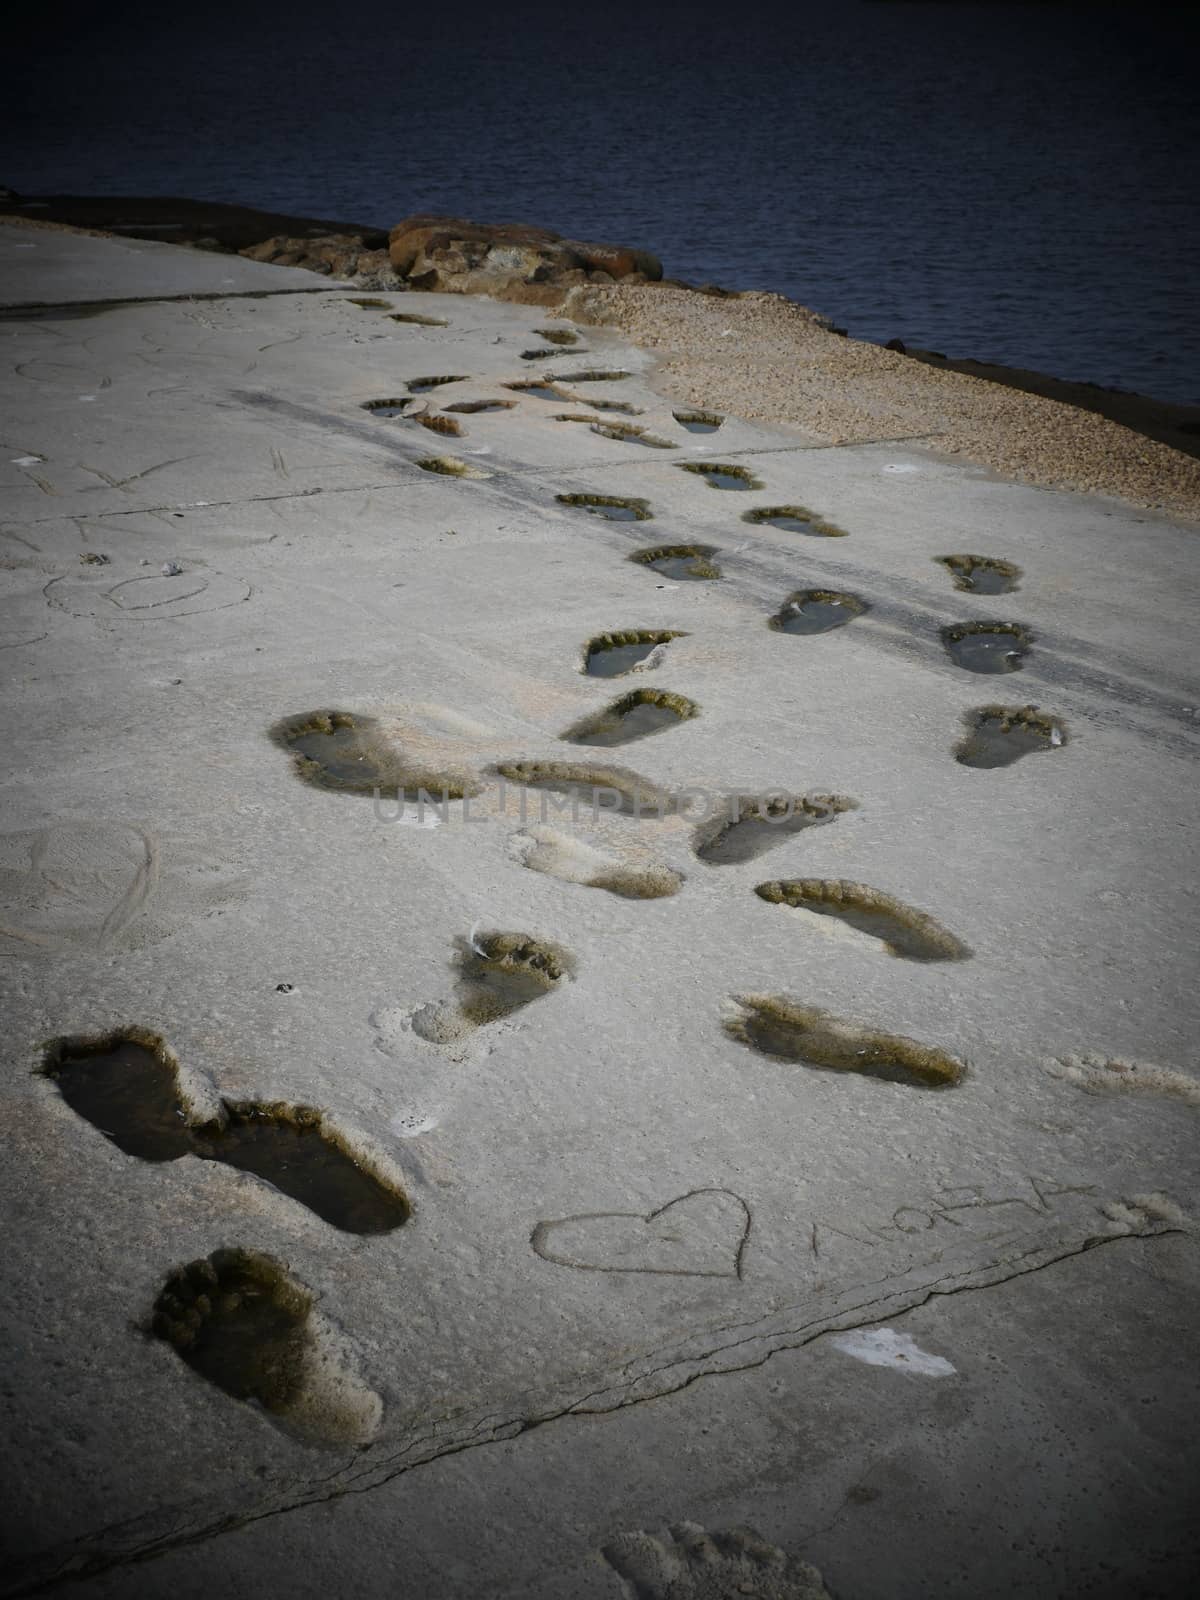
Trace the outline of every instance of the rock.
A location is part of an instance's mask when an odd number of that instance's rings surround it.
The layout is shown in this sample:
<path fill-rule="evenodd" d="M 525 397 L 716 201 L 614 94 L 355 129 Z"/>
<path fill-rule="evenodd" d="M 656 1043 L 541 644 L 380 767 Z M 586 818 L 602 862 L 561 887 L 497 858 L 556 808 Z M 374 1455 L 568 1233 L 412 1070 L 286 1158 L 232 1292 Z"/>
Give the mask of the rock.
<path fill-rule="evenodd" d="M 465 219 L 418 214 L 397 224 L 388 237 L 391 267 L 407 279 L 410 288 L 462 293 L 487 293 L 525 301 L 550 303 L 556 296 L 550 291 L 584 282 L 608 283 L 637 274 L 639 281 L 661 277 L 661 264 L 651 254 L 624 247 L 567 240 L 547 229 L 521 224 L 478 224 Z"/>
<path fill-rule="evenodd" d="M 887 350 L 902 354 L 906 354 L 907 350 L 904 342 L 897 338 L 893 338 L 886 343 L 883 347 Z"/>
<path fill-rule="evenodd" d="M 297 266 L 339 279 L 357 279 L 364 274 L 386 273 L 390 281 L 394 281 L 387 252 L 381 249 L 368 250 L 361 235 L 325 234 L 313 237 L 293 237 L 277 235 L 243 249 L 239 253 L 244 257 L 277 265 Z"/>

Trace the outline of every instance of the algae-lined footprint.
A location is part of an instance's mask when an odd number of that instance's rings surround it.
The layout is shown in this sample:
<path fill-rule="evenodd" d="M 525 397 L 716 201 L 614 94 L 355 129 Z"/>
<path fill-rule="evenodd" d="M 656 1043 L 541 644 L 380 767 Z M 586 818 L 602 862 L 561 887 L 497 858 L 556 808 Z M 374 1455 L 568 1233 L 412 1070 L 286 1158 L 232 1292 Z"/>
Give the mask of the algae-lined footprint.
<path fill-rule="evenodd" d="M 961 591 L 982 594 L 998 594 L 1011 592 L 1017 589 L 1022 570 L 1016 564 L 1002 559 L 970 554 L 955 554 L 933 558 L 940 564 L 946 567 L 953 577 L 955 588 Z"/>
<path fill-rule="evenodd" d="M 858 802 L 847 796 L 831 794 L 795 795 L 776 793 L 763 795 L 732 795 L 723 800 L 714 816 L 699 824 L 694 835 L 693 848 L 699 859 L 714 865 L 740 864 L 755 858 L 798 831 L 833 821 L 841 813 L 857 809 Z"/>
<path fill-rule="evenodd" d="M 796 591 L 786 600 L 778 613 L 768 619 L 768 624 L 773 630 L 794 635 L 808 636 L 829 632 L 844 626 L 870 609 L 868 604 L 859 597 L 849 593 L 820 589 Z"/>
<path fill-rule="evenodd" d="M 349 1344 L 316 1309 L 312 1294 L 270 1255 L 226 1247 L 170 1273 L 156 1299 L 150 1327 L 155 1337 L 169 1343 L 188 1366 L 234 1399 L 260 1406 L 279 1427 L 310 1443 L 347 1446 L 367 1443 L 376 1433 L 384 1411 L 381 1397 L 356 1374 Z"/>
<path fill-rule="evenodd" d="M 798 1062 L 808 1067 L 855 1073 L 914 1088 L 939 1089 L 957 1086 L 967 1071 L 964 1062 L 938 1048 L 834 1017 L 820 1008 L 802 1005 L 785 998 L 752 995 L 734 997 L 738 1011 L 725 1017 L 724 1028 L 731 1038 L 768 1056 Z"/>
<path fill-rule="evenodd" d="M 168 1163 L 189 1155 L 249 1172 L 340 1230 L 364 1235 L 390 1232 L 410 1219 L 411 1205 L 397 1182 L 388 1179 L 315 1108 L 281 1102 L 224 1100 L 210 1085 L 190 1076 L 183 1082 L 180 1066 L 159 1036 L 134 1027 L 111 1035 L 59 1040 L 48 1051 L 43 1070 L 70 1107 L 125 1153 L 146 1161 Z"/>
<path fill-rule="evenodd" d="M 432 1043 L 453 1044 L 478 1028 L 499 1020 L 550 994 L 574 973 L 574 961 L 563 948 L 524 933 L 496 931 L 482 933 L 473 930 L 469 938 L 459 941 L 455 962 L 458 973 L 454 1002 L 432 1002 L 413 1012 L 411 1022 L 414 1033 Z"/>
<path fill-rule="evenodd" d="M 1027 754 L 1063 747 L 1068 741 L 1065 727 L 1058 717 L 1041 713 L 1036 706 L 1014 707 L 992 704 L 970 712 L 966 716 L 968 730 L 955 749 L 955 759 L 968 767 L 988 769 L 1010 765 Z"/>
<path fill-rule="evenodd" d="M 968 671 L 987 674 L 1007 673 L 1019 670 L 1033 640 L 1031 634 L 1023 625 L 1010 622 L 973 621 L 942 627 L 941 634 L 943 645 L 955 664 Z"/>
<path fill-rule="evenodd" d="M 867 885 L 840 879 L 774 880 L 756 885 L 755 892 L 761 899 L 819 917 L 832 918 L 880 942 L 891 955 L 914 961 L 962 960 L 971 955 L 970 949 L 928 914 Z"/>
<path fill-rule="evenodd" d="M 589 715 L 564 732 L 562 738 L 567 742 L 587 746 L 613 747 L 667 731 L 699 715 L 700 707 L 685 697 L 665 690 L 639 689 L 625 695 L 600 712 Z"/>
<path fill-rule="evenodd" d="M 479 783 L 466 769 L 454 766 L 439 768 L 411 759 L 392 743 L 380 719 L 359 713 L 321 709 L 281 719 L 269 730 L 272 741 L 292 755 L 297 776 L 317 788 L 359 795 L 372 795 L 376 790 L 403 794 L 405 799 L 458 799 L 479 793 Z"/>
<path fill-rule="evenodd" d="M 626 629 L 594 636 L 584 647 L 584 673 L 596 677 L 615 677 L 637 670 L 647 670 L 660 664 L 665 655 L 665 648 L 672 640 L 687 636 L 682 630 L 668 630 Z"/>
<path fill-rule="evenodd" d="M 711 559 L 717 552 L 717 546 L 689 544 L 646 548 L 631 553 L 628 559 L 653 571 L 677 581 L 700 580 L 714 580 L 722 577 L 721 569 Z"/>

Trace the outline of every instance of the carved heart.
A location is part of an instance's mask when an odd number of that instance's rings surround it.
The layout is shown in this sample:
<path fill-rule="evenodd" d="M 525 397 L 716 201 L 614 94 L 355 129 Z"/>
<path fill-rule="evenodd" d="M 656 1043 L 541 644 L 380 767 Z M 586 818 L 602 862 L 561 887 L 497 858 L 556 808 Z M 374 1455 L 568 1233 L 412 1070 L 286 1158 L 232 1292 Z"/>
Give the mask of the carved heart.
<path fill-rule="evenodd" d="M 693 1191 L 646 1215 L 622 1212 L 586 1214 L 539 1222 L 530 1237 L 533 1250 L 547 1262 L 586 1271 L 652 1273 L 666 1275 L 740 1278 L 752 1217 L 746 1202 L 729 1190 L 712 1188 Z"/>

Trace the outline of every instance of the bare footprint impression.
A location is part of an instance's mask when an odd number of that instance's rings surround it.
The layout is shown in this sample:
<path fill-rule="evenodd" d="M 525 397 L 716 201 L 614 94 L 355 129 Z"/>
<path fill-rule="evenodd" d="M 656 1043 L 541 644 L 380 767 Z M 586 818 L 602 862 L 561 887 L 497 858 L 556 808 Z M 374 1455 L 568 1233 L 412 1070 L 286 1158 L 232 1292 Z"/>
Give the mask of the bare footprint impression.
<path fill-rule="evenodd" d="M 770 1544 L 752 1529 L 741 1527 L 710 1534 L 698 1524 L 685 1522 L 672 1526 L 668 1537 L 662 1539 L 642 1530 L 618 1534 L 601 1548 L 605 1558 L 636 1600 L 832 1600 L 817 1569 Z"/>

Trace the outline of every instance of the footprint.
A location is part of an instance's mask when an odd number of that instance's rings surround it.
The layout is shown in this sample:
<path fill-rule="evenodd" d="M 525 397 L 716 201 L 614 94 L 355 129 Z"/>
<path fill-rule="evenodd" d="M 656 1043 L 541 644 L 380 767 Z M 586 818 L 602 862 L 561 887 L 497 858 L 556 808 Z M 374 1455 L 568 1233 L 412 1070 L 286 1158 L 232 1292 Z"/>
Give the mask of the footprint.
<path fill-rule="evenodd" d="M 620 442 L 636 443 L 648 447 L 673 449 L 677 446 L 671 441 L 660 438 L 649 433 L 640 426 L 629 424 L 592 422 L 591 431 L 603 437 Z"/>
<path fill-rule="evenodd" d="M 784 794 L 731 795 L 722 801 L 716 815 L 700 824 L 694 836 L 693 849 L 699 859 L 714 865 L 740 864 L 755 858 L 801 830 L 834 821 L 838 814 L 859 808 L 858 803 L 847 796 L 824 794 L 797 796 Z"/>
<path fill-rule="evenodd" d="M 359 297 L 347 297 L 346 303 L 365 309 L 379 309 L 386 310 L 390 309 L 390 302 L 381 298 Z"/>
<path fill-rule="evenodd" d="M 533 330 L 534 334 L 548 343 L 558 346 L 572 346 L 578 344 L 579 336 L 574 330 L 562 328 L 542 328 Z"/>
<path fill-rule="evenodd" d="M 431 413 L 427 409 L 420 412 L 409 412 L 408 419 L 416 422 L 421 426 L 440 435 L 458 437 L 463 435 L 464 429 L 456 417 L 440 413 Z"/>
<path fill-rule="evenodd" d="M 555 495 L 559 503 L 581 509 L 591 514 L 615 521 L 638 521 L 653 520 L 647 499 L 632 497 L 621 497 L 578 493 Z"/>
<path fill-rule="evenodd" d="M 422 792 L 430 799 L 458 799 L 481 792 L 478 782 L 463 769 L 438 770 L 407 758 L 387 739 L 379 722 L 373 717 L 336 710 L 319 710 L 282 719 L 269 730 L 273 741 L 293 756 L 296 774 L 305 782 L 322 789 L 362 795 L 374 794 L 375 790 L 402 793 L 405 799 L 418 799 Z"/>
<path fill-rule="evenodd" d="M 709 487 L 716 489 L 742 491 L 762 489 L 765 485 L 746 468 L 735 464 L 697 463 L 675 463 L 679 469 L 704 478 Z"/>
<path fill-rule="evenodd" d="M 1033 641 L 1033 636 L 1022 625 L 1009 622 L 973 621 L 944 627 L 941 631 L 942 643 L 955 664 L 968 671 L 989 674 L 1006 673 L 1019 670 L 1023 659 Z"/>
<path fill-rule="evenodd" d="M 393 418 L 404 414 L 413 403 L 411 396 L 399 398 L 384 398 L 366 401 L 362 403 L 362 408 L 374 415 L 386 418 Z"/>
<path fill-rule="evenodd" d="M 463 375 L 442 375 L 418 378 L 407 382 L 407 388 L 411 394 L 418 394 L 427 392 L 435 388 L 455 383 L 470 381 L 468 377 Z"/>
<path fill-rule="evenodd" d="M 672 1276 L 741 1278 L 743 1257 L 751 1226 L 751 1212 L 742 1197 L 720 1187 L 692 1191 L 645 1215 L 634 1212 L 590 1213 L 539 1222 L 532 1231 L 531 1248 L 546 1262 L 585 1271 L 642 1273 Z"/>
<path fill-rule="evenodd" d="M 445 319 L 427 316 L 415 313 L 393 312 L 389 314 L 388 319 L 398 323 L 415 325 L 425 327 L 449 327 L 449 322 Z"/>
<path fill-rule="evenodd" d="M 556 359 L 562 352 L 552 346 L 547 346 L 521 351 L 521 359 L 528 361 L 544 361 Z M 572 353 L 579 354 L 589 353 L 581 347 Z"/>
<path fill-rule="evenodd" d="M 1014 707 L 987 705 L 966 714 L 968 731 L 955 749 L 955 758 L 959 763 L 976 768 L 993 768 L 1009 765 L 1027 754 L 1061 747 L 1068 742 L 1065 726 L 1058 718 L 1040 713 L 1036 706 Z"/>
<path fill-rule="evenodd" d="M 628 559 L 675 580 L 719 579 L 722 575 L 720 569 L 710 558 L 717 553 L 717 547 L 706 545 L 676 545 L 644 549 L 631 553 Z"/>
<path fill-rule="evenodd" d="M 819 589 L 796 591 L 787 599 L 777 614 L 769 619 L 768 624 L 774 630 L 797 635 L 812 635 L 828 632 L 845 625 L 870 609 L 866 602 L 852 594 Z"/>
<path fill-rule="evenodd" d="M 444 456 L 423 458 L 414 463 L 421 469 L 430 473 L 464 479 L 487 479 L 490 474 L 457 458 Z"/>
<path fill-rule="evenodd" d="M 971 950 L 929 915 L 864 884 L 837 880 L 806 879 L 773 881 L 756 885 L 755 892 L 763 900 L 821 916 L 833 917 L 881 942 L 891 955 L 917 961 L 961 960 L 970 956 Z"/>
<path fill-rule="evenodd" d="M 592 637 L 584 647 L 584 673 L 599 677 L 615 677 L 639 668 L 646 670 L 659 666 L 665 655 L 665 648 L 672 639 L 688 636 L 680 630 L 625 630 Z"/>
<path fill-rule="evenodd" d="M 666 731 L 700 714 L 700 706 L 687 698 L 668 691 L 649 689 L 638 689 L 625 695 L 600 712 L 591 714 L 560 735 L 565 742 L 598 747 L 613 747 Z"/>
<path fill-rule="evenodd" d="M 0 836 L 0 954 L 29 955 L 82 945 L 105 949 L 144 912 L 157 891 L 160 875 L 160 851 L 156 838 L 140 829 L 121 824 L 69 823 Z"/>
<path fill-rule="evenodd" d="M 957 554 L 933 558 L 948 569 L 954 578 L 954 585 L 957 590 L 983 594 L 1001 594 L 1016 590 L 1021 573 L 1020 567 L 1006 560 L 970 554 Z"/>
<path fill-rule="evenodd" d="M 569 805 L 574 823 L 583 814 L 590 814 L 594 823 L 603 813 L 640 819 L 653 817 L 661 821 L 672 809 L 671 796 L 664 790 L 626 769 L 599 765 L 553 761 L 511 760 L 496 764 L 495 772 L 519 786 L 522 826 L 527 822 L 527 789 L 566 795 L 566 803 L 549 803 L 558 815 Z M 547 821 L 547 801 L 541 798 L 540 821 Z M 501 794 L 501 809 L 507 814 L 508 798 Z"/>
<path fill-rule="evenodd" d="M 363 1445 L 377 1433 L 383 1411 L 382 1399 L 355 1374 L 348 1342 L 315 1310 L 312 1293 L 267 1254 L 226 1247 L 170 1273 L 155 1303 L 151 1323 L 154 1336 L 168 1343 L 193 1370 L 232 1397 L 261 1407 L 277 1425 L 306 1442 L 334 1446 Z"/>
<path fill-rule="evenodd" d="M 460 944 L 455 960 L 459 975 L 453 1003 L 432 1002 L 411 1014 L 411 1028 L 420 1037 L 434 1044 L 454 1044 L 476 1029 L 507 1017 L 549 994 L 574 972 L 574 962 L 564 949 L 522 933 L 508 932 L 474 933 Z"/>
<path fill-rule="evenodd" d="M 848 531 L 825 520 L 803 506 L 791 505 L 755 509 L 745 513 L 742 520 L 753 525 L 769 525 L 781 530 L 819 537 L 846 537 Z"/>
<path fill-rule="evenodd" d="M 277 1102 L 233 1102 L 220 1099 L 208 1084 L 182 1080 L 179 1065 L 159 1037 L 139 1028 L 105 1036 L 57 1041 L 49 1050 L 42 1070 L 72 1109 L 127 1154 L 152 1162 L 168 1162 L 187 1156 L 224 1163 L 252 1173 L 342 1231 L 360 1234 L 388 1233 L 410 1219 L 411 1206 L 399 1186 L 384 1179 L 316 1109 Z"/>
<path fill-rule="evenodd" d="M 517 403 L 503 400 L 484 399 L 472 401 L 461 401 L 449 404 L 444 407 L 444 411 L 463 414 L 475 414 L 514 409 Z"/>
<path fill-rule="evenodd" d="M 799 1062 L 809 1067 L 852 1072 L 913 1088 L 940 1089 L 959 1085 L 967 1071 L 963 1062 L 935 1047 L 838 1019 L 818 1008 L 800 1005 L 779 996 L 735 996 L 741 1013 L 727 1017 L 724 1026 L 729 1036 L 765 1055 Z"/>
<path fill-rule="evenodd" d="M 644 414 L 642 409 L 629 402 L 611 399 L 598 398 L 590 396 L 586 398 L 575 396 L 560 390 L 563 398 L 571 403 L 587 405 L 596 411 L 604 411 L 633 416 Z"/>
<path fill-rule="evenodd" d="M 721 427 L 725 419 L 723 415 L 714 412 L 702 410 L 687 410 L 672 412 L 674 420 L 691 433 L 705 434 L 714 432 Z"/>
<path fill-rule="evenodd" d="M 1096 1095 L 1143 1095 L 1175 1098 L 1195 1107 L 1200 1107 L 1200 1078 L 1177 1069 L 1153 1064 L 1106 1057 L 1102 1052 L 1086 1051 L 1059 1058 L 1045 1058 L 1041 1065 L 1049 1074 L 1074 1084 L 1085 1092 Z"/>
<path fill-rule="evenodd" d="M 565 403 L 571 401 L 571 396 L 561 390 L 551 381 L 526 380 L 502 385 L 508 390 L 537 399 L 550 400 Z"/>
<path fill-rule="evenodd" d="M 593 847 L 575 837 L 541 824 L 534 824 L 510 840 L 510 854 L 528 868 L 568 882 L 604 890 L 624 899 L 651 899 L 668 897 L 677 893 L 683 882 L 681 875 L 663 866 L 627 864 L 612 854 Z"/>
<path fill-rule="evenodd" d="M 671 1527 L 669 1540 L 661 1540 L 644 1531 L 621 1533 L 601 1549 L 606 1561 L 625 1582 L 636 1600 L 832 1600 L 818 1570 L 771 1545 L 751 1528 L 739 1527 L 711 1534 L 695 1523 L 684 1522 Z"/>
<path fill-rule="evenodd" d="M 622 370 L 604 370 L 592 369 L 584 371 L 552 375 L 547 381 L 554 383 L 589 383 L 619 381 L 627 379 L 633 375 L 629 372 Z"/>

